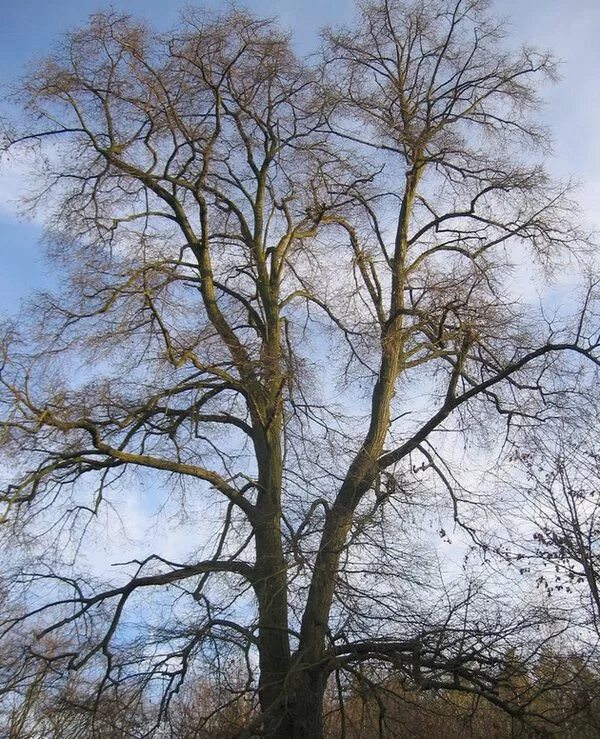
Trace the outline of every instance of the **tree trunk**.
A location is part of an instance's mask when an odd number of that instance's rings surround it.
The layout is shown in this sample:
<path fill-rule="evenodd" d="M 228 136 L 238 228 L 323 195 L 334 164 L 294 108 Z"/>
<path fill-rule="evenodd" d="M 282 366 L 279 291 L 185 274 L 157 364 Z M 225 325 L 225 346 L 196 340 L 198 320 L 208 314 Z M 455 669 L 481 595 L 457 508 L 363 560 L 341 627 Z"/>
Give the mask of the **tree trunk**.
<path fill-rule="evenodd" d="M 323 735 L 323 703 L 325 690 L 327 682 L 327 673 L 322 669 L 304 669 L 296 678 L 291 710 L 293 731 L 289 736 L 294 739 L 320 739 Z"/>
<path fill-rule="evenodd" d="M 261 429 L 255 440 L 259 472 L 258 477 L 259 490 L 254 525 L 256 553 L 255 562 L 255 587 L 258 603 L 259 698 L 262 714 L 264 718 L 262 732 L 270 737 L 290 737 L 291 725 L 287 709 L 286 688 L 290 672 L 291 656 L 288 622 L 287 564 L 283 550 L 281 532 L 281 488 L 282 470 L 281 443 L 279 435 L 280 416 L 273 413 L 271 429 Z"/>
<path fill-rule="evenodd" d="M 263 729 L 267 736 L 280 737 L 289 736 L 289 724 L 286 729 L 286 683 L 290 670 L 290 651 L 288 627 L 287 598 L 287 572 L 285 560 L 282 554 L 278 518 L 262 521 L 256 528 L 256 571 L 259 618 L 258 641 L 259 663 L 259 696 L 262 713 L 265 718 Z M 279 733 L 285 729 L 287 734 Z"/>
<path fill-rule="evenodd" d="M 328 674 L 322 669 L 304 669 L 300 671 L 295 671 L 293 664 L 278 703 L 273 705 L 268 713 L 263 715 L 263 723 L 261 735 L 274 739 L 322 739 L 323 733 L 323 703 Z"/>

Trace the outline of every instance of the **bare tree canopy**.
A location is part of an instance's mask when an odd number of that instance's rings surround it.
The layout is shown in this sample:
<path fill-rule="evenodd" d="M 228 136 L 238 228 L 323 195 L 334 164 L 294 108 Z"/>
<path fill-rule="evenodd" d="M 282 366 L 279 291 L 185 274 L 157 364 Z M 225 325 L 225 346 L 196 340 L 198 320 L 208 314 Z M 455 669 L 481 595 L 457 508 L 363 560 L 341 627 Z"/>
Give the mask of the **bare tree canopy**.
<path fill-rule="evenodd" d="M 506 688 L 511 658 L 526 666 L 567 638 L 572 654 L 585 645 L 590 670 L 594 624 L 550 604 L 543 590 L 529 594 L 522 552 L 504 537 L 514 505 L 480 472 L 491 465 L 521 475 L 525 491 L 531 487 L 524 441 L 551 425 L 584 423 L 593 405 L 600 350 L 596 284 L 588 277 L 592 242 L 580 228 L 570 186 L 552 181 L 543 165 L 549 136 L 536 121 L 539 87 L 556 74 L 552 57 L 532 49 L 510 50 L 486 0 L 378 0 L 361 4 L 353 27 L 325 30 L 319 58 L 301 59 L 279 26 L 237 9 L 217 15 L 191 8 L 172 32 L 159 33 L 115 11 L 98 13 L 34 67 L 13 97 L 22 105 L 24 121 L 4 129 L 4 156 L 35 160 L 36 176 L 25 207 L 45 215 L 48 251 L 62 280 L 56 291 L 35 296 L 19 323 L 5 322 L 0 340 L 0 433 L 2 528 L 14 560 L 5 567 L 6 607 L 0 630 L 14 657 L 0 665 L 5 692 L 23 693 L 44 681 L 80 686 L 100 736 L 108 698 L 123 721 L 141 704 L 157 709 L 118 736 L 159 736 L 199 674 L 219 687 L 197 724 L 198 737 L 233 706 L 246 718 L 240 736 L 322 737 L 329 709 L 339 715 L 339 735 L 349 735 L 350 689 L 393 692 L 418 689 L 478 696 L 547 732 L 556 724 L 535 703 L 552 682 L 541 667 L 523 690 Z M 129 489 L 145 490 L 161 527 L 181 527 L 189 553 L 179 562 L 166 557 L 158 534 L 151 550 L 96 577 L 84 571 L 98 532 Z M 526 294 L 520 274 L 536 275 L 540 283 L 565 268 L 581 273 L 581 285 L 563 306 Z M 395 736 L 380 699 L 379 736 Z M 443 562 L 440 545 L 452 538 L 459 553 Z"/>

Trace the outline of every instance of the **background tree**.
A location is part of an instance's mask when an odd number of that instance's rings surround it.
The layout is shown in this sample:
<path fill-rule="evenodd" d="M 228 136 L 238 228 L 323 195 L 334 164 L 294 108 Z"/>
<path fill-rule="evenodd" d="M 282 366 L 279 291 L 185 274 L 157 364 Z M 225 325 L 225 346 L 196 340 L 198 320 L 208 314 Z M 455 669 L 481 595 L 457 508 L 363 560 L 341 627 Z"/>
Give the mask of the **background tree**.
<path fill-rule="evenodd" d="M 274 25 L 237 10 L 218 17 L 191 10 L 171 34 L 155 34 L 140 23 L 112 12 L 96 14 L 33 71 L 18 93 L 30 125 L 6 131 L 8 153 L 28 148 L 36 154 L 40 172 L 29 205 L 48 214 L 50 252 L 65 280 L 58 293 L 38 296 L 20 326 L 7 325 L 2 345 L 2 447 L 5 460 L 4 519 L 30 560 L 19 564 L 11 589 L 23 609 L 5 618 L 3 633 L 29 632 L 33 640 L 25 660 L 93 682 L 97 703 L 111 690 L 159 701 L 156 725 L 168 716 L 171 699 L 199 663 L 217 679 L 223 703 L 259 707 L 245 732 L 279 736 L 321 736 L 323 698 L 329 680 L 343 706 L 346 681 L 399 673 L 419 687 L 478 694 L 520 717 L 526 708 L 502 696 L 501 675 L 508 649 L 537 651 L 565 627 L 544 605 L 499 588 L 466 563 L 458 579 L 436 565 L 430 531 L 448 519 L 486 551 L 485 516 L 494 513 L 494 500 L 472 486 L 481 449 L 502 432 L 509 448 L 523 427 L 560 413 L 580 380 L 581 362 L 598 365 L 594 297 L 590 291 L 575 315 L 551 320 L 516 294 L 513 264 L 526 260 L 547 272 L 586 252 L 586 239 L 574 226 L 568 188 L 553 184 L 536 157 L 546 146 L 546 133 L 530 119 L 541 78 L 555 74 L 551 58 L 532 50 L 504 51 L 501 30 L 482 0 L 365 3 L 355 28 L 326 32 L 321 61 L 313 67 L 295 57 L 288 38 Z M 126 563 L 108 583 L 83 575 L 79 563 L 96 521 L 135 482 L 150 487 L 157 506 L 179 497 L 181 514 L 199 527 L 211 505 L 219 510 L 219 532 L 190 539 L 187 559 L 174 562 L 157 550 Z M 448 439 L 465 439 L 462 459 Z"/>
<path fill-rule="evenodd" d="M 515 460 L 525 473 L 520 480 L 523 518 L 522 535 L 514 544 L 520 561 L 526 564 L 536 578 L 537 586 L 559 599 L 564 595 L 580 600 L 582 617 L 593 634 L 597 636 L 600 622 L 600 528 L 598 520 L 600 480 L 593 421 L 587 419 L 585 430 L 571 422 L 567 428 L 561 424 L 554 434 L 547 431 L 544 437 L 533 435 L 528 446 L 515 455 Z"/>

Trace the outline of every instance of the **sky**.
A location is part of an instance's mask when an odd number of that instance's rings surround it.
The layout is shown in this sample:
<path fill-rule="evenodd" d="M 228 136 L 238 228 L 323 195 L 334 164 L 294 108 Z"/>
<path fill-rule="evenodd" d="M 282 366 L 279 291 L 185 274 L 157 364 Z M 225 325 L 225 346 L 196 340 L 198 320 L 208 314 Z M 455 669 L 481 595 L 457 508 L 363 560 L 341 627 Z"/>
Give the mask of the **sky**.
<path fill-rule="evenodd" d="M 561 178 L 573 178 L 582 184 L 580 200 L 587 210 L 589 222 L 600 229 L 600 216 L 597 212 L 597 204 L 600 199 L 600 139 L 597 134 L 600 111 L 600 45 L 596 42 L 600 26 L 600 4 L 595 0 L 493 0 L 497 13 L 511 19 L 509 26 L 512 39 L 553 50 L 561 63 L 562 80 L 545 94 L 547 102 L 542 118 L 552 131 L 556 155 L 549 166 Z M 28 62 L 44 55 L 63 32 L 83 23 L 92 11 L 112 5 L 98 0 L 4 0 L 0 30 L 0 86 L 17 81 Z M 24 298 L 33 290 L 49 283 L 39 244 L 41 224 L 18 218 L 13 200 L 27 183 L 27 166 L 13 161 L 0 163 L 0 313 L 17 313 Z M 300 51 L 311 51 L 318 42 L 318 29 L 328 24 L 334 25 L 352 20 L 354 0 L 247 0 L 244 4 L 259 15 L 280 18 L 282 24 L 292 30 Z M 190 4 L 190 0 L 113 0 L 112 7 L 144 18 L 157 27 L 167 28 L 175 22 L 180 9 Z M 206 4 L 215 8 L 226 6 L 218 0 L 210 0 Z"/>

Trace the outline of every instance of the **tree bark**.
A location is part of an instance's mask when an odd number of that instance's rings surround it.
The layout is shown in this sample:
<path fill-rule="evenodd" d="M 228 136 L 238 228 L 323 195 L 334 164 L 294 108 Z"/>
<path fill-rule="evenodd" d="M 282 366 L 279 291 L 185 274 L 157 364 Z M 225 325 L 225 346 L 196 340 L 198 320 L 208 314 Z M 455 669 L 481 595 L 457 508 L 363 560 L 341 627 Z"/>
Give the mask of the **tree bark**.
<path fill-rule="evenodd" d="M 259 471 L 258 480 L 259 488 L 254 526 L 256 553 L 256 574 L 255 587 L 258 603 L 259 698 L 264 721 L 263 730 L 268 737 L 289 736 L 290 727 L 289 718 L 285 705 L 286 685 L 290 670 L 291 656 L 289 638 L 288 613 L 287 565 L 283 549 L 280 520 L 281 512 L 282 461 L 279 414 L 275 410 L 269 428 L 260 430 L 255 441 Z"/>
<path fill-rule="evenodd" d="M 293 731 L 288 737 L 295 739 L 320 739 L 323 735 L 323 703 L 325 690 L 327 682 L 327 673 L 322 665 L 302 670 L 294 681 L 294 688 L 292 710 L 292 719 Z"/>

